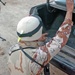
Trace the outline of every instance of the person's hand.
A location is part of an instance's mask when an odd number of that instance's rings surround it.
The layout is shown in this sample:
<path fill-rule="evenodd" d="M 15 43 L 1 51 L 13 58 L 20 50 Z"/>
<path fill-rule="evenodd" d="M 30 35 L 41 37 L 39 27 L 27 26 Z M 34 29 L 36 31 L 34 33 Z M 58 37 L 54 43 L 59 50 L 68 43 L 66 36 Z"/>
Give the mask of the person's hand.
<path fill-rule="evenodd" d="M 42 34 L 42 36 L 37 40 L 40 41 L 45 41 L 48 34 L 49 33 L 46 33 Z"/>
<path fill-rule="evenodd" d="M 66 2 L 67 12 L 71 12 L 72 13 L 74 9 L 74 0 L 66 0 Z"/>

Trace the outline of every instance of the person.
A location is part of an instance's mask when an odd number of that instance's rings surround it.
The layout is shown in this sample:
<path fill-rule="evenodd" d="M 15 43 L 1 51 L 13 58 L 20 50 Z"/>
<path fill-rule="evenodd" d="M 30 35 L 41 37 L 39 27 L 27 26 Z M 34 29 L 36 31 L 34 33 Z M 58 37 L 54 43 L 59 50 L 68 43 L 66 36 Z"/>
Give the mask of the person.
<path fill-rule="evenodd" d="M 11 48 L 9 53 L 9 57 L 8 64 L 10 71 L 11 75 L 44 75 L 44 69 L 45 65 L 47 65 L 54 56 L 60 51 L 63 46 L 65 46 L 66 42 L 67 43 L 69 36 L 70 35 L 73 24 L 72 19 L 72 14 L 74 7 L 74 0 L 66 0 L 66 4 L 67 10 L 66 15 L 64 21 L 57 31 L 55 36 L 51 39 L 53 40 L 51 40 L 44 45 L 42 46 L 40 46 L 40 43 L 45 40 L 46 40 L 46 37 L 47 33 L 42 34 L 42 28 L 43 30 L 42 22 L 40 18 L 35 16 L 28 16 L 20 20 L 20 21 L 17 26 L 18 41 L 19 43 L 12 47 Z"/>

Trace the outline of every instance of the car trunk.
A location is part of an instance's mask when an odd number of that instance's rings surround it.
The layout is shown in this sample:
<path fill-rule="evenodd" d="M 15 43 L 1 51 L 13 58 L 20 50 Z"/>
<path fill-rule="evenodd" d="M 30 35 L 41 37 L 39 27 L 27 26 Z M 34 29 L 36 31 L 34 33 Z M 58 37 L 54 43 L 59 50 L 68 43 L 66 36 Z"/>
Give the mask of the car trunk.
<path fill-rule="evenodd" d="M 30 13 L 30 15 L 36 15 L 40 16 L 43 22 L 43 28 L 44 26 L 43 33 L 46 32 L 50 33 L 48 35 L 48 37 L 53 38 L 51 37 L 55 36 L 56 33 L 58 29 L 64 20 L 66 12 L 67 11 L 64 11 L 60 9 L 55 8 L 47 5 L 48 4 L 44 4 L 36 6 L 35 6 L 31 8 Z M 73 18 L 74 26 L 72 28 L 71 34 L 67 43 L 65 47 L 63 48 L 62 49 L 51 61 L 51 63 L 59 68 L 67 73 L 71 75 L 75 75 L 75 19 L 74 21 L 75 17 L 75 14 L 73 14 Z"/>

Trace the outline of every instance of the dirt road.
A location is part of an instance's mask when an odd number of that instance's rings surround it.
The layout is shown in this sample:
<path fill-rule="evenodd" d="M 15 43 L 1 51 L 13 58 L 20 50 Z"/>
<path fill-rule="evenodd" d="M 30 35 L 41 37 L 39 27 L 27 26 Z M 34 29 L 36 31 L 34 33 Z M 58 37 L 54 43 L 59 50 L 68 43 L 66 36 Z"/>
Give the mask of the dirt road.
<path fill-rule="evenodd" d="M 39 5 L 38 4 L 46 2 L 46 0 L 2 0 L 7 2 L 6 6 L 4 6 L 0 3 L 1 10 L 0 13 L 0 75 L 10 75 L 9 72 L 7 65 L 8 55 L 8 50 L 10 46 L 16 43 L 17 43 L 17 42 L 16 27 L 18 22 L 19 22 L 20 19 L 28 15 L 30 8 L 35 5 Z"/>

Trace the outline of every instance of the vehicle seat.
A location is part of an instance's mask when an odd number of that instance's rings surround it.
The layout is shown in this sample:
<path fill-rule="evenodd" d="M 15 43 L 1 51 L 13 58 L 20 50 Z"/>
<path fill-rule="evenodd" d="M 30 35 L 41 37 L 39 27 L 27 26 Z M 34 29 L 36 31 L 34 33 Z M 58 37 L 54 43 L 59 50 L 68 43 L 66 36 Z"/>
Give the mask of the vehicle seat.
<path fill-rule="evenodd" d="M 59 14 L 55 19 L 51 26 L 50 30 L 46 31 L 49 33 L 49 36 L 53 37 L 56 33 L 58 29 L 62 23 L 64 19 L 64 16 L 61 14 Z"/>

